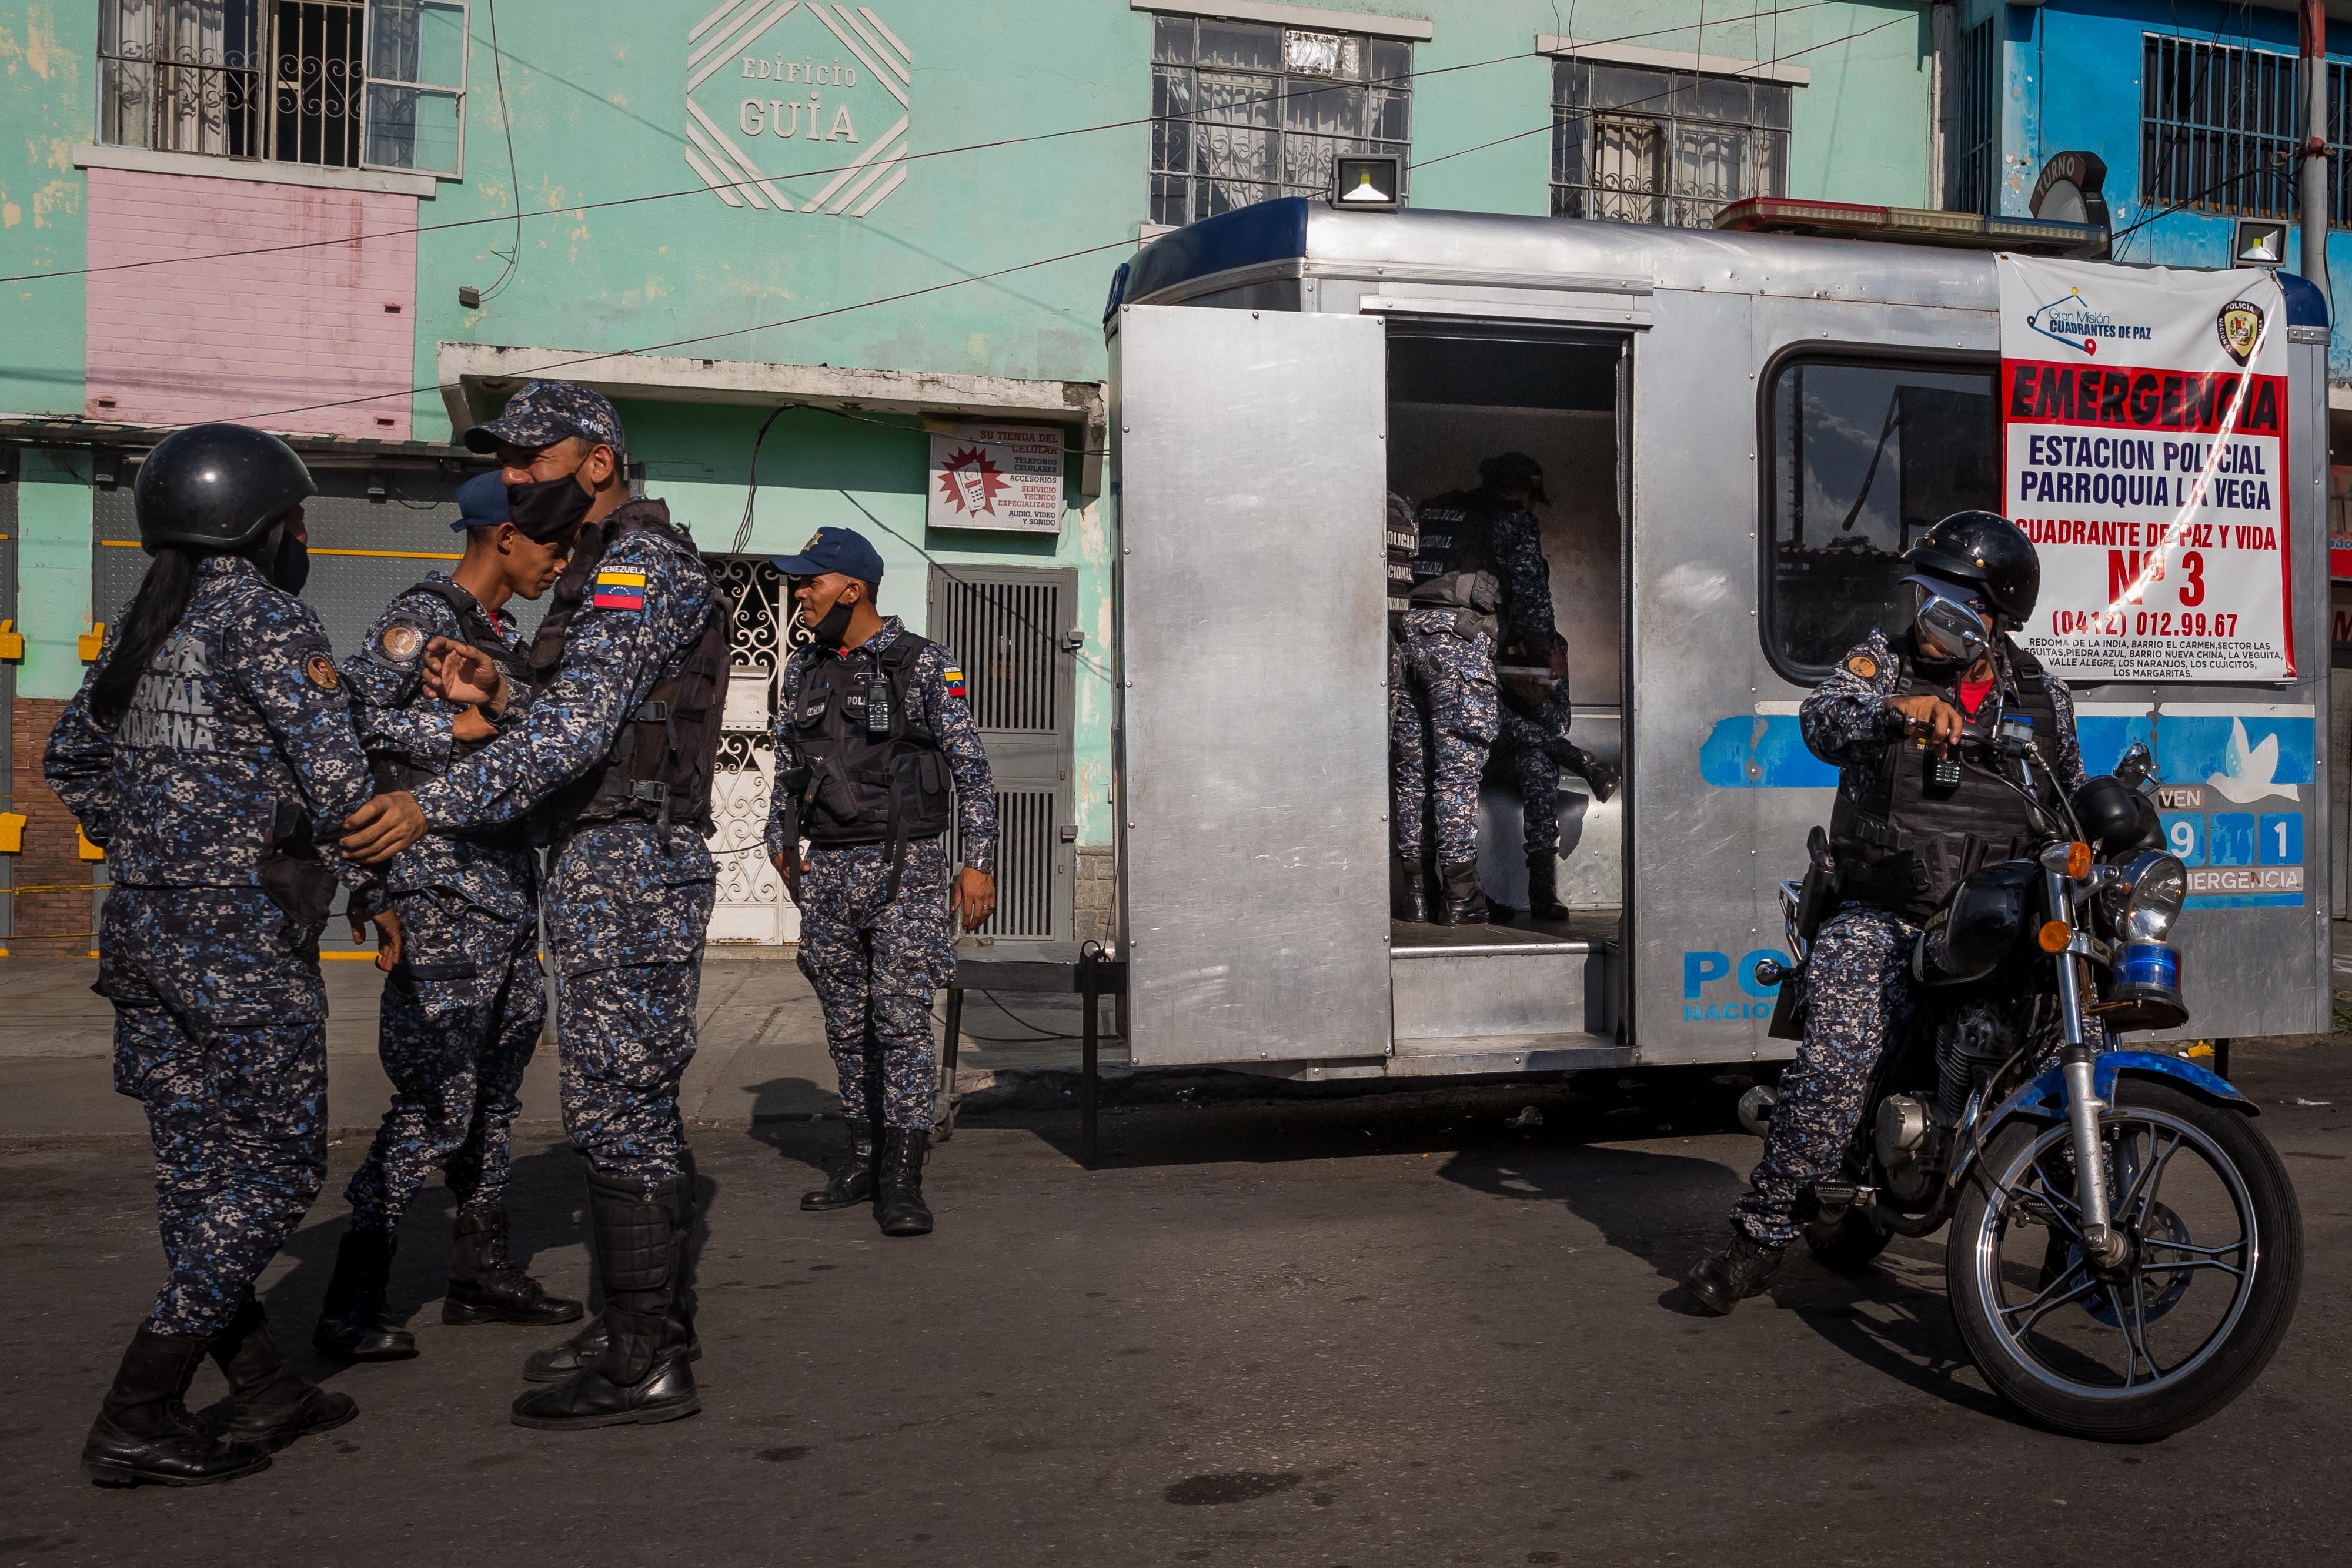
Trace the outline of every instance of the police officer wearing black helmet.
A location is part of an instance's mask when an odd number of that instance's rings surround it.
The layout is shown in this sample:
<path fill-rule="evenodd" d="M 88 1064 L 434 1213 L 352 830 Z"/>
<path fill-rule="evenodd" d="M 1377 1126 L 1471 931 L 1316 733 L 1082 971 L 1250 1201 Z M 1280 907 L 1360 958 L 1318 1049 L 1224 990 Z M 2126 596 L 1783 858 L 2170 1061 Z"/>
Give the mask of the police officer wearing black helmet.
<path fill-rule="evenodd" d="M 2034 610 L 2041 573 L 2025 533 L 1998 514 L 1967 510 L 1943 518 L 1906 551 L 1902 601 L 1911 625 L 1897 636 L 1875 628 L 1801 704 L 1799 716 L 1809 749 L 1842 770 L 1830 832 L 1841 903 L 1815 934 L 1805 974 L 1807 1009 L 1803 1043 L 1782 1080 L 1759 1163 L 1732 1212 L 1732 1245 L 1696 1265 L 1685 1283 L 1705 1310 L 1721 1315 L 1762 1289 L 1804 1227 L 1800 1205 L 1815 1183 L 1834 1176 L 1859 1117 L 1870 1071 L 1906 1008 L 1910 954 L 1922 925 L 1966 874 L 2025 849 L 2033 838 L 2025 801 L 1999 780 L 1951 759 L 1964 728 L 1981 731 L 1994 715 L 2028 717 L 2053 783 L 2070 796 L 2084 781 L 2071 693 L 2012 638 Z"/>
<path fill-rule="evenodd" d="M 158 1216 L 170 1279 L 130 1344 L 81 1455 L 85 1473 L 102 1485 L 214 1483 L 267 1468 L 274 1449 L 356 1416 L 351 1398 L 308 1384 L 278 1352 L 253 1285 L 319 1193 L 325 1169 L 325 1001 L 316 947 L 339 877 L 352 886 L 354 915 L 383 907 L 379 883 L 338 852 L 335 836 L 372 789 L 335 663 L 316 614 L 296 595 L 308 571 L 302 502 L 317 491 L 300 458 L 278 438 L 241 426 L 212 423 L 167 435 L 141 464 L 134 492 L 142 546 L 153 559 L 135 599 L 54 731 L 45 760 L 46 778 L 108 857 L 110 889 L 100 921 L 98 988 L 116 1009 L 116 1088 L 144 1103 L 155 1154 Z M 235 1408 L 225 1437 L 211 1436 L 188 1415 L 184 1396 L 207 1354 L 226 1376 Z M 397 920 L 377 915 L 383 965 L 397 961 Z"/>

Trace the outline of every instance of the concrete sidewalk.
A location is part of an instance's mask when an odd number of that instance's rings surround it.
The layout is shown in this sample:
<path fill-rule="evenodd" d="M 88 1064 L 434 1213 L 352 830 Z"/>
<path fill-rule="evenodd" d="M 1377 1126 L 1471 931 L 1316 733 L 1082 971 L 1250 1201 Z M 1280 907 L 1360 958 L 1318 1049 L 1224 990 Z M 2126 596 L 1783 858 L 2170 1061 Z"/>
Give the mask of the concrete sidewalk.
<path fill-rule="evenodd" d="M 788 955 L 717 951 L 704 963 L 698 1021 L 700 1045 L 681 1088 L 681 1110 L 690 1125 L 747 1127 L 759 1121 L 820 1115 L 837 1111 L 835 1077 L 814 996 Z M 111 1091 L 111 1006 L 89 989 L 98 966 L 90 959 L 14 958 L 0 962 L 0 1138 L 144 1133 L 140 1104 Z M 375 1053 L 383 975 L 369 962 L 342 960 L 323 965 L 329 1000 L 329 1116 L 335 1137 L 370 1135 L 392 1092 Z M 967 998 L 959 1079 L 966 1092 L 985 1090 L 1007 1071 L 1076 1067 L 1079 1051 L 1076 1037 L 1081 1011 L 1076 998 L 1017 998 L 1015 1019 L 976 992 Z M 546 1039 L 524 1078 L 521 1121 L 559 1122 L 556 1053 Z M 1125 1066 L 1124 1044 L 1106 1039 L 1101 1058 L 1107 1066 Z"/>

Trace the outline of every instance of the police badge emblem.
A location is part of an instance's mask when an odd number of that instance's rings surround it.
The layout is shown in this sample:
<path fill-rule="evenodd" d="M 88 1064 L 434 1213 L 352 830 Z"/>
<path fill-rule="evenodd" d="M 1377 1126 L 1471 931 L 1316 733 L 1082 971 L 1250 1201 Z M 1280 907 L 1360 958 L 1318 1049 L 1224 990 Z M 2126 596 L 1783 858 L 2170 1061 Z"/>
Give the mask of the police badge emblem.
<path fill-rule="evenodd" d="M 1858 678 L 1866 681 L 1874 679 L 1878 672 L 1877 663 L 1868 654 L 1858 653 L 1847 660 L 1846 666 L 1849 672 Z"/>
<path fill-rule="evenodd" d="M 2217 316 L 2217 331 L 2224 350 L 2240 368 L 2246 366 L 2260 345 L 2266 318 L 2261 308 L 2241 298 L 2225 305 Z"/>
<path fill-rule="evenodd" d="M 331 657 L 325 653 L 313 653 L 305 661 L 304 673 L 310 683 L 321 690 L 331 693 L 339 688 L 339 676 Z"/>
<path fill-rule="evenodd" d="M 380 635 L 377 649 L 384 662 L 396 665 L 404 665 L 415 661 L 421 651 L 425 639 L 423 629 L 406 622 L 395 621 L 387 625 Z"/>

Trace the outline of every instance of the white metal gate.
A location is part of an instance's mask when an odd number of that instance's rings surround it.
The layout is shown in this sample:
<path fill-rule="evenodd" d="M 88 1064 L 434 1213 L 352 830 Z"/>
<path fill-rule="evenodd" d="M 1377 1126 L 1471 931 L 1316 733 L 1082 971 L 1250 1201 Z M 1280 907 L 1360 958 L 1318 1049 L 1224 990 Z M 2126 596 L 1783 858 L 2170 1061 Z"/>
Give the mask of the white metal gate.
<path fill-rule="evenodd" d="M 774 772 L 772 727 L 776 693 L 792 633 L 783 580 L 765 558 L 706 557 L 733 607 L 730 684 L 713 782 L 714 830 L 708 841 L 717 866 L 716 899 L 709 936 L 710 943 L 772 946 L 798 939 L 799 912 L 783 894 L 782 881 L 768 859 L 764 840 Z"/>

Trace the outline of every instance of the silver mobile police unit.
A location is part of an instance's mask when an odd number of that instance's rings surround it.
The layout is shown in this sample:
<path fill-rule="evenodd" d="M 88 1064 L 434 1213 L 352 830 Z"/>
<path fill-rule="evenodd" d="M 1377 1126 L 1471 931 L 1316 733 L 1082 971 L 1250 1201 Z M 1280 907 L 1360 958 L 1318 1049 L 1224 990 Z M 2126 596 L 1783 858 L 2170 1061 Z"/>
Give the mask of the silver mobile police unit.
<path fill-rule="evenodd" d="M 1996 261 L 1990 249 L 1426 211 L 1360 213 L 1291 198 L 1218 216 L 1154 240 L 1118 271 L 1105 318 L 1111 353 L 1110 459 L 1117 518 L 1117 814 L 1131 1055 L 1137 1065 L 1214 1064 L 1304 1079 L 1484 1074 L 1785 1059 L 1757 961 L 1785 956 L 1777 884 L 1802 872 L 1807 830 L 1828 820 L 1835 776 L 1803 747 L 1796 705 L 1882 614 L 1910 538 L 1950 509 L 2000 506 Z M 1555 506 L 1538 513 L 1572 669 L 1575 740 L 1623 768 L 1623 789 L 1598 807 L 1564 776 L 1559 883 L 1568 922 L 1455 928 L 1391 924 L 1385 500 L 1471 487 L 1480 457 L 1514 449 L 1540 460 Z M 2135 738 L 2153 746 L 2164 786 L 2200 787 L 2234 722 L 2253 727 L 2276 795 L 2261 809 L 2299 816 L 2300 900 L 2189 909 L 2177 929 L 2193 1033 L 2203 1038 L 2318 1031 L 2328 1028 L 2329 928 L 2325 309 L 2315 288 L 2289 277 L 2294 680 L 2274 685 L 2081 685 L 2077 692 L 2085 766 L 2105 771 Z M 1524 887 L 1516 801 L 1490 783 L 1482 804 L 1482 881 L 1507 903 Z"/>

